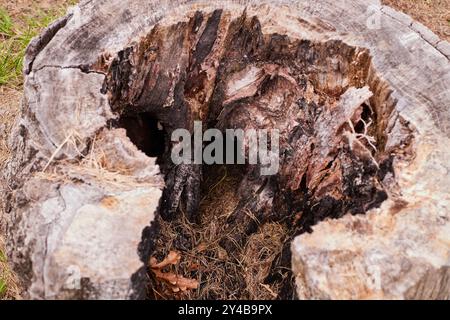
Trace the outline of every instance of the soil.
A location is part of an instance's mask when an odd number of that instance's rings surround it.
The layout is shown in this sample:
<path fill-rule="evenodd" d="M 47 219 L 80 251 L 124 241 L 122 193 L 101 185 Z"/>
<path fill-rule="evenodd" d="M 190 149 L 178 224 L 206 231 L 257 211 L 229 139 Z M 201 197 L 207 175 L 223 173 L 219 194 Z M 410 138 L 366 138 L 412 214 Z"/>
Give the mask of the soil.
<path fill-rule="evenodd" d="M 398 10 L 406 13 L 429 28 L 444 40 L 450 41 L 450 1 L 446 0 L 382 0 L 383 4 L 390 6 Z"/>
<path fill-rule="evenodd" d="M 16 23 L 21 21 L 25 17 L 31 17 L 35 16 L 36 12 L 40 10 L 44 11 L 57 8 L 62 8 L 66 7 L 70 5 L 75 2 L 72 0 L 41 0 L 37 1 L 33 0 L 0 0 L 0 7 L 4 8 Z"/>

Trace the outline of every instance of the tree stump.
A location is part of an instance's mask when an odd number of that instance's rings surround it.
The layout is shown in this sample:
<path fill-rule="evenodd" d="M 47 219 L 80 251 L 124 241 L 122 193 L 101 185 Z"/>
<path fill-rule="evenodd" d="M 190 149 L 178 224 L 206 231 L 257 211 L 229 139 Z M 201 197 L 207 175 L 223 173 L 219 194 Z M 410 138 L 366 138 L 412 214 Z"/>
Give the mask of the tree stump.
<path fill-rule="evenodd" d="M 244 276 L 245 284 L 226 297 L 265 297 L 249 289 L 255 283 L 270 291 L 271 298 L 333 299 L 393 298 L 398 299 L 450 299 L 450 181 L 449 174 L 450 110 L 450 45 L 409 17 L 373 0 L 270 1 L 84 0 L 30 43 L 25 60 L 25 96 L 20 120 L 10 142 L 15 152 L 4 173 L 7 200 L 2 219 L 12 263 L 23 282 L 24 296 L 36 299 L 145 299 L 149 285 L 146 274 L 150 256 L 167 254 L 159 245 L 170 241 L 159 224 L 185 218 L 200 226 L 216 219 L 200 211 L 209 170 L 201 165 L 174 165 L 170 160 L 172 132 L 181 128 L 193 132 L 195 121 L 202 121 L 204 129 L 276 129 L 280 131 L 280 171 L 274 176 L 261 176 L 258 166 L 241 166 L 235 208 L 225 216 L 218 242 L 229 258 L 245 261 L 245 250 L 255 244 L 255 235 L 279 225 L 281 230 L 271 242 L 280 244 L 273 258 L 264 258 L 267 268 L 258 279 Z M 182 242 L 183 229 L 173 245 L 178 250 L 189 250 Z M 220 297 L 209 291 L 202 298 Z"/>

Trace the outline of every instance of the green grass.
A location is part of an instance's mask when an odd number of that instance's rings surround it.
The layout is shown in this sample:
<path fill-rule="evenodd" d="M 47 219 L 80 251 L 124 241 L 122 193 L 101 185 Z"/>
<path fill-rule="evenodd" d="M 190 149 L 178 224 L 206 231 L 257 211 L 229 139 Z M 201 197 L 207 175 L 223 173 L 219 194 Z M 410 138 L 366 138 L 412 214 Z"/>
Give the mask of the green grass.
<path fill-rule="evenodd" d="M 1 279 L 0 280 L 0 299 L 1 299 L 6 295 L 7 289 L 7 285 L 5 281 Z"/>
<path fill-rule="evenodd" d="M 20 17 L 20 23 L 15 23 L 6 10 L 0 7 L 0 86 L 4 85 L 15 88 L 20 87 L 23 81 L 22 72 L 23 61 L 26 49 L 32 38 L 39 34 L 43 28 L 47 26 L 53 21 L 64 14 L 64 9 L 60 8 L 54 9 L 50 11 L 37 10 L 31 17 L 29 16 Z"/>
<path fill-rule="evenodd" d="M 8 289 L 7 282 L 4 278 L 3 280 L 4 272 L 7 272 L 7 270 L 0 270 L 0 299 L 4 298 Z M 4 269 L 1 267 L 6 264 L 6 258 L 2 251 L 0 249 L 0 268 Z"/>
<path fill-rule="evenodd" d="M 0 8 L 0 35 L 5 37 L 9 37 L 13 35 L 13 25 L 12 20 L 6 11 L 2 8 Z"/>
<path fill-rule="evenodd" d="M 19 296 L 19 289 L 17 279 L 14 273 L 10 269 L 6 256 L 2 250 L 4 247 L 3 241 L 4 240 L 0 239 L 0 300 L 5 300 L 17 299 Z"/>

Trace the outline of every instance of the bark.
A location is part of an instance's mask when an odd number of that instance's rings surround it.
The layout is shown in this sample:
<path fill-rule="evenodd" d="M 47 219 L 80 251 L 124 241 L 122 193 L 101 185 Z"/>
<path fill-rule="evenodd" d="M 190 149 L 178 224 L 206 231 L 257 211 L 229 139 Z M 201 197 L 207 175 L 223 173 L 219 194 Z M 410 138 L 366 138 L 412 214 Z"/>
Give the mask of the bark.
<path fill-rule="evenodd" d="M 228 252 L 236 251 L 263 225 L 274 221 L 289 226 L 286 247 L 292 242 L 292 266 L 287 249 L 273 264 L 271 279 L 280 270 L 293 269 L 299 298 L 448 298 L 449 288 L 449 155 L 450 55 L 449 45 L 408 17 L 374 1 L 240 1 L 111 1 L 83 1 L 31 43 L 27 53 L 25 95 L 21 119 L 11 142 L 15 154 L 4 173 L 9 189 L 3 217 L 12 263 L 22 278 L 27 295 L 32 298 L 137 298 L 145 295 L 144 267 L 155 248 L 152 240 L 158 235 L 149 227 L 156 213 L 169 221 L 184 213 L 192 220 L 202 224 L 202 217 L 198 215 L 204 168 L 198 165 L 174 166 L 170 160 L 170 134 L 179 127 L 192 131 L 194 121 L 202 120 L 205 128 L 279 129 L 281 133 L 281 171 L 273 177 L 260 176 L 259 166 L 245 166 L 238 208 L 231 214 L 226 227 L 235 234 L 219 241 Z M 292 274 L 287 272 L 278 282 L 287 287 Z M 379 19 L 380 27 L 376 30 L 366 25 L 373 19 Z"/>

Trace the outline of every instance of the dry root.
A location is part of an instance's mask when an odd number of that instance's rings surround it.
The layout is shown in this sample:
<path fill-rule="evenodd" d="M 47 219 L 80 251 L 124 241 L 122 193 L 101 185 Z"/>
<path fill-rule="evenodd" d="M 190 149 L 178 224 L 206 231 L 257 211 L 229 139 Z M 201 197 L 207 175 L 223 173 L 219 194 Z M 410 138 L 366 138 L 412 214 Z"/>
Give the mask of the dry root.
<path fill-rule="evenodd" d="M 189 279 L 169 271 L 166 272 L 162 271 L 165 267 L 176 266 L 180 262 L 181 258 L 180 254 L 176 252 L 172 251 L 169 254 L 162 262 L 158 263 L 156 258 L 152 257 L 150 260 L 150 268 L 155 277 L 158 281 L 164 282 L 173 293 L 185 292 L 188 290 L 196 290 L 199 286 L 199 282 L 193 279 Z"/>

